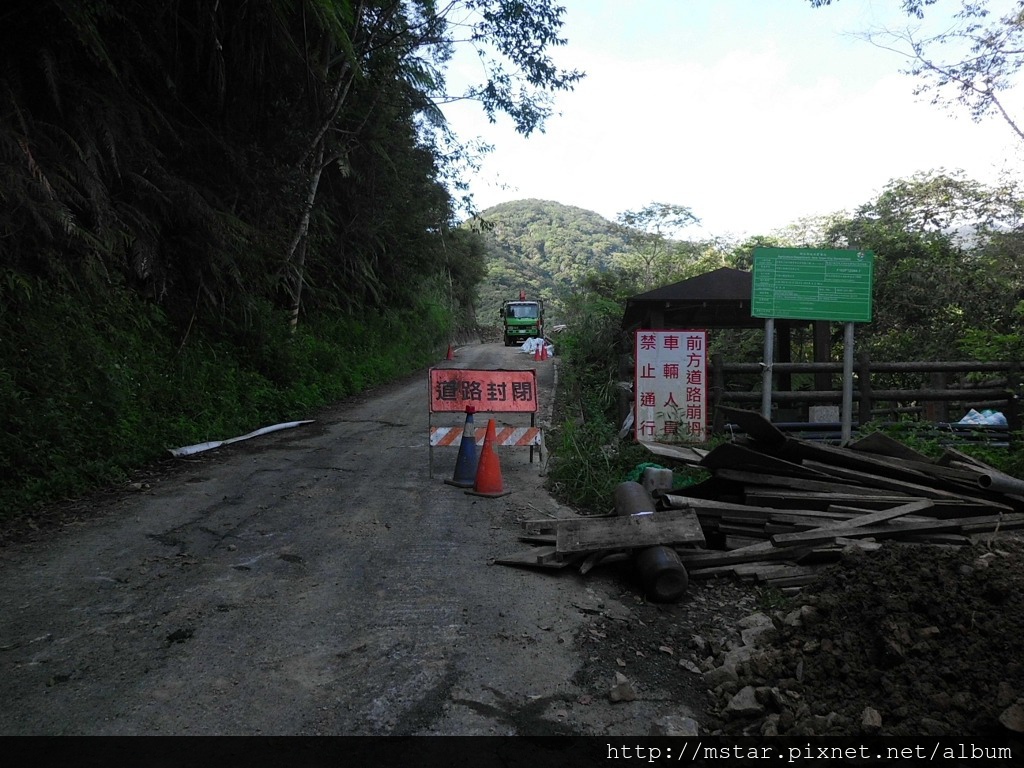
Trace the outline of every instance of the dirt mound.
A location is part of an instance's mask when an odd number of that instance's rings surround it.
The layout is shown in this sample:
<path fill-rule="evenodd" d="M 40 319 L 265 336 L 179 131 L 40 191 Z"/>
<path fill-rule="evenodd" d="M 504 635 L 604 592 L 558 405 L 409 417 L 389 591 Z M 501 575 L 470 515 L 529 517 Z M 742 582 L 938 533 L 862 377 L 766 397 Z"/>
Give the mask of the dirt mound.
<path fill-rule="evenodd" d="M 945 547 L 889 543 L 876 552 L 848 556 L 773 614 L 777 629 L 762 639 L 760 652 L 738 666 L 738 680 L 731 680 L 715 689 L 717 721 L 707 724 L 718 732 L 728 734 L 844 735 L 870 733 L 895 736 L 957 734 L 1006 736 L 1021 728 L 1024 711 L 1024 538 L 1006 535 L 967 547 Z"/>

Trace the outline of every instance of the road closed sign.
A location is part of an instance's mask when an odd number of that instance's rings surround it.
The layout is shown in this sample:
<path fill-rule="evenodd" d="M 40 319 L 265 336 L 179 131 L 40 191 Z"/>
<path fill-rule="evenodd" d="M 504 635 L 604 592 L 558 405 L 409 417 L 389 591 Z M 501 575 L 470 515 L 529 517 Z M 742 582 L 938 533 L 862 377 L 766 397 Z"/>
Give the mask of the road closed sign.
<path fill-rule="evenodd" d="M 532 369 L 522 370 L 479 370 L 436 368 L 430 370 L 430 412 L 435 413 L 464 411 L 470 405 L 478 411 L 510 413 L 518 412 L 533 413 L 537 412 L 537 394 L 536 371 Z"/>
<path fill-rule="evenodd" d="M 707 334 L 705 330 L 676 330 L 666 331 L 642 330 L 636 332 L 635 343 L 634 417 L 636 439 L 640 442 L 703 442 L 706 438 L 707 409 L 706 364 Z"/>

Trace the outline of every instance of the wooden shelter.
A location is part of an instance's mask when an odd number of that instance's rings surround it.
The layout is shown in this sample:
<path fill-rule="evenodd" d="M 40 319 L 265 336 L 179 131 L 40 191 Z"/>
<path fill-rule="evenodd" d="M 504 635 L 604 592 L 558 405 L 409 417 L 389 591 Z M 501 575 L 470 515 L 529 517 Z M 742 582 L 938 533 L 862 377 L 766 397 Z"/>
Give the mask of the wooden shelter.
<path fill-rule="evenodd" d="M 704 274 L 642 293 L 627 299 L 622 326 L 623 330 L 629 333 L 642 329 L 763 328 L 765 319 L 751 316 L 752 272 L 723 267 Z M 779 362 L 791 362 L 791 331 L 794 326 L 807 324 L 811 321 L 778 319 L 776 323 Z M 830 324 L 826 321 L 814 321 L 814 362 L 826 362 L 830 360 Z M 789 374 L 779 375 L 779 388 L 784 391 L 791 390 Z M 815 389 L 826 390 L 831 388 L 829 374 L 823 374 Z"/>
<path fill-rule="evenodd" d="M 676 328 L 738 328 L 763 326 L 763 319 L 751 317 L 752 272 L 723 267 L 708 273 L 642 293 L 627 299 L 623 325 L 624 330 Z"/>

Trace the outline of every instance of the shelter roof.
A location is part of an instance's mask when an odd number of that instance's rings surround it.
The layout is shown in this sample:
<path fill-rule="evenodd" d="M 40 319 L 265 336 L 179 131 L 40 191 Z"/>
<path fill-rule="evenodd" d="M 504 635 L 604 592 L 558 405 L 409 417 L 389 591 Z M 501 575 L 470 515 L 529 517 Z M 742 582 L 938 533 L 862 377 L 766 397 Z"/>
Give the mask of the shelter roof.
<path fill-rule="evenodd" d="M 623 322 L 623 329 L 666 327 L 700 327 L 705 328 L 762 327 L 764 319 L 752 317 L 750 311 L 752 284 L 752 273 L 745 271 L 724 267 L 695 277 L 639 294 L 627 299 Z"/>

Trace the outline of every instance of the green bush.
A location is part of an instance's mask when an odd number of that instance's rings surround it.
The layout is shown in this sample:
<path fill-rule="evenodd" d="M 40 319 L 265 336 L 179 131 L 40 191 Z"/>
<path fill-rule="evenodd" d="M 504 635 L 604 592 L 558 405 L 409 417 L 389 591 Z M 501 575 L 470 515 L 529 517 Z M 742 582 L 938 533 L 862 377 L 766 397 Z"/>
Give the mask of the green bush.
<path fill-rule="evenodd" d="M 165 455 L 168 448 L 235 436 L 272 423 L 308 418 L 315 408 L 422 369 L 437 359 L 438 350 L 450 332 L 452 319 L 444 304 L 424 293 L 420 304 L 396 311 L 310 317 L 291 332 L 286 314 L 263 303 L 248 307 L 242 319 L 197 318 L 183 332 L 155 306 L 128 290 L 112 287 L 104 294 L 51 289 L 41 283 L 4 304 L 0 312 L 0 415 L 4 419 L 0 452 L 0 514 L 14 516 L 43 503 L 126 478 L 131 469 Z"/>
<path fill-rule="evenodd" d="M 551 492 L 560 500 L 586 514 L 611 514 L 615 488 L 627 479 L 629 474 L 638 464 L 650 461 L 652 456 L 646 449 L 630 440 L 618 440 L 616 427 L 606 419 L 597 417 L 585 422 L 566 421 L 553 431 L 551 445 L 553 456 L 548 472 L 548 481 Z"/>

